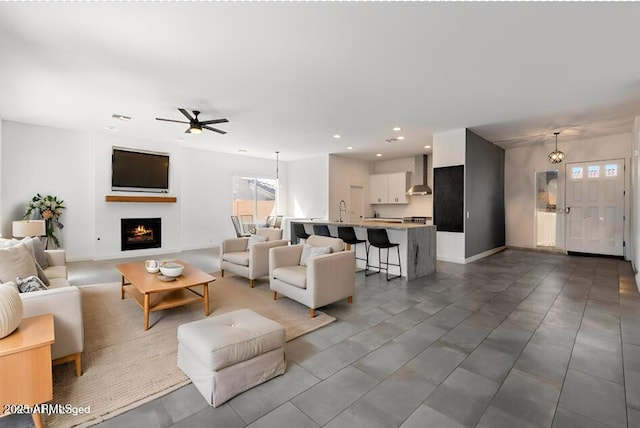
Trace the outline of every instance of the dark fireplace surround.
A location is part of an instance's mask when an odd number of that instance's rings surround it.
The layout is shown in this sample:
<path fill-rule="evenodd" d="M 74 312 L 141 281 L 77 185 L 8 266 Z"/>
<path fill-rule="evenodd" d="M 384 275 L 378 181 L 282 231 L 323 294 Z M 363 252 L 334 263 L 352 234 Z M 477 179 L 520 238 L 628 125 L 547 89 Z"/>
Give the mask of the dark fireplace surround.
<path fill-rule="evenodd" d="M 155 248 L 161 248 L 161 218 L 123 218 L 121 221 L 121 251 Z"/>

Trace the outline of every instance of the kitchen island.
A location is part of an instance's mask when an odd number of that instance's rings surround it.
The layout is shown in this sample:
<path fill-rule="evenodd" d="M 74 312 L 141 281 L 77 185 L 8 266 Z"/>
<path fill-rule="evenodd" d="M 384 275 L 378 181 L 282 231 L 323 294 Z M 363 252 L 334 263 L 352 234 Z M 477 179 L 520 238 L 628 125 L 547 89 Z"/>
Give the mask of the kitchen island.
<path fill-rule="evenodd" d="M 327 225 L 332 236 L 337 237 L 337 226 L 352 226 L 359 239 L 367 239 L 367 228 L 381 228 L 386 229 L 390 241 L 399 244 L 400 256 L 400 264 L 402 268 L 402 276 L 409 280 L 413 280 L 436 272 L 436 226 L 423 224 L 388 222 L 377 220 L 368 220 L 357 222 L 334 222 L 323 220 L 304 221 L 300 220 L 291 220 L 291 241 L 293 245 L 299 242 L 293 231 L 293 223 L 300 223 L 304 225 L 307 233 L 313 234 L 313 225 Z M 370 247 L 369 263 L 378 266 L 378 249 Z M 390 249 L 389 259 L 390 263 L 396 263 L 397 253 L 395 249 Z M 399 274 L 398 267 L 390 266 L 389 274 Z M 364 257 L 364 248 L 358 248 L 358 257 Z M 365 268 L 365 262 L 358 260 L 358 267 Z M 386 250 L 382 250 L 382 257 L 386 260 Z"/>

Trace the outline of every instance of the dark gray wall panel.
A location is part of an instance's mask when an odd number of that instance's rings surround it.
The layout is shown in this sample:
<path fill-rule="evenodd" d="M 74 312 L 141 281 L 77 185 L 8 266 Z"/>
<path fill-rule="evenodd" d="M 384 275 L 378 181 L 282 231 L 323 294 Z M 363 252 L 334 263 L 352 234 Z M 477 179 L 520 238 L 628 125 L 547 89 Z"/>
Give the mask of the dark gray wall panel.
<path fill-rule="evenodd" d="M 433 224 L 437 226 L 437 231 L 458 232 L 464 232 L 464 165 L 445 167 L 434 168 L 433 191 Z"/>
<path fill-rule="evenodd" d="M 505 246 L 505 219 L 504 186 L 505 155 L 504 150 L 472 132 L 467 129 L 466 142 L 466 192 L 465 196 L 466 210 L 469 214 L 469 218 L 466 218 L 465 233 L 465 257 L 467 258 L 501 246 Z"/>

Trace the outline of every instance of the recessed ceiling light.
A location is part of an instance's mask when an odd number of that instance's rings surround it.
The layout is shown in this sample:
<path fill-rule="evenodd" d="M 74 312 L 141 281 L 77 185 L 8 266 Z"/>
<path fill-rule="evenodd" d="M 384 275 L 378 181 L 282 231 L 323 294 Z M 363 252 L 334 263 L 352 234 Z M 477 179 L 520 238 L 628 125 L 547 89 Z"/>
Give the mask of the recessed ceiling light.
<path fill-rule="evenodd" d="M 112 118 L 123 121 L 127 121 L 131 120 L 131 117 L 123 115 L 117 114 L 112 114 Z"/>
<path fill-rule="evenodd" d="M 393 128 L 393 131 L 401 131 L 402 129 L 403 128 L 397 126 Z"/>
<path fill-rule="evenodd" d="M 351 146 L 347 147 L 347 150 L 351 150 L 355 149 Z"/>
<path fill-rule="evenodd" d="M 334 133 L 333 138 L 337 139 L 341 138 L 341 135 L 339 134 L 335 134 Z"/>
<path fill-rule="evenodd" d="M 406 138 L 403 136 L 399 136 L 398 135 L 397 140 L 403 140 Z"/>
<path fill-rule="evenodd" d="M 382 157 L 382 154 L 381 153 L 377 153 L 376 156 L 378 157 Z"/>
<path fill-rule="evenodd" d="M 427 149 L 431 148 L 431 146 L 429 145 L 425 145 L 424 148 Z"/>

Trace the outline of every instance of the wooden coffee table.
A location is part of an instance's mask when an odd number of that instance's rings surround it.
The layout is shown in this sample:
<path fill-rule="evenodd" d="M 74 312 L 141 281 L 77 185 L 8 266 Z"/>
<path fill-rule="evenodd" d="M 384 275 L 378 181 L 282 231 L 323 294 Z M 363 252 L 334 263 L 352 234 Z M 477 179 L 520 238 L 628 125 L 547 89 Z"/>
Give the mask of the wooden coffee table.
<path fill-rule="evenodd" d="M 149 327 L 149 312 L 157 311 L 198 302 L 204 301 L 205 317 L 209 315 L 209 308 L 208 283 L 215 281 L 216 278 L 200 270 L 189 264 L 179 260 L 173 261 L 184 266 L 182 274 L 174 281 L 166 282 L 159 279 L 157 274 L 151 274 L 147 272 L 143 261 L 115 265 L 122 276 L 121 291 L 121 299 L 125 299 L 125 292 L 144 310 L 144 326 L 147 331 Z M 191 288 L 203 285 L 202 295 Z"/>

